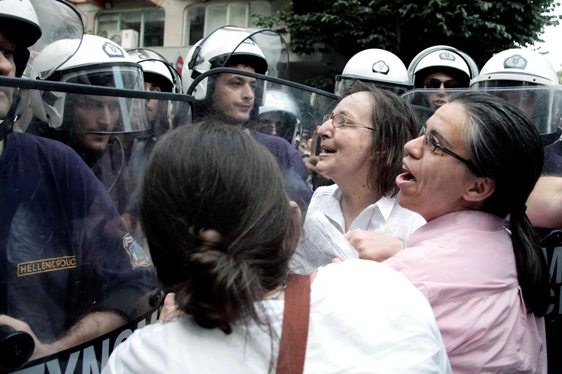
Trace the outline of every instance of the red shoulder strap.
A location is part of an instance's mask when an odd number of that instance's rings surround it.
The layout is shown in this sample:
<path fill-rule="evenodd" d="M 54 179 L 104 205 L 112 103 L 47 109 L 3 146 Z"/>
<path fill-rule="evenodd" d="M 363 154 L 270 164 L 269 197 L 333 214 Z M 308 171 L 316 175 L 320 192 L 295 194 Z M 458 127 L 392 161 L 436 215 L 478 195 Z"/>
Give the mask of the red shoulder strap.
<path fill-rule="evenodd" d="M 284 310 L 279 353 L 277 363 L 277 374 L 294 374 L 303 373 L 307 341 L 310 310 L 310 295 L 311 275 L 289 275 L 287 282 L 287 287 L 285 291 Z"/>

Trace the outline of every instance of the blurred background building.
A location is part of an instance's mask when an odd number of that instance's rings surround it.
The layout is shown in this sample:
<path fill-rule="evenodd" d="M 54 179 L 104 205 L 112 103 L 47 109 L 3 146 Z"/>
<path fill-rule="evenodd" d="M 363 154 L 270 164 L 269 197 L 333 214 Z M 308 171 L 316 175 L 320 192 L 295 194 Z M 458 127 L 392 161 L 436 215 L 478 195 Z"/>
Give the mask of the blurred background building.
<path fill-rule="evenodd" d="M 99 35 L 111 39 L 127 49 L 141 47 L 149 48 L 161 54 L 171 62 L 181 74 L 184 59 L 190 47 L 196 42 L 220 26 L 229 25 L 248 27 L 257 27 L 255 15 L 270 16 L 288 4 L 287 0 L 249 0 L 243 1 L 227 0 L 84 0 L 70 0 L 81 14 L 85 25 L 86 33 Z M 330 62 L 320 54 L 304 56 L 300 56 L 290 53 L 290 79 L 301 83 L 309 74 L 310 69 L 318 70 L 329 69 Z M 288 43 L 290 38 L 286 37 Z"/>

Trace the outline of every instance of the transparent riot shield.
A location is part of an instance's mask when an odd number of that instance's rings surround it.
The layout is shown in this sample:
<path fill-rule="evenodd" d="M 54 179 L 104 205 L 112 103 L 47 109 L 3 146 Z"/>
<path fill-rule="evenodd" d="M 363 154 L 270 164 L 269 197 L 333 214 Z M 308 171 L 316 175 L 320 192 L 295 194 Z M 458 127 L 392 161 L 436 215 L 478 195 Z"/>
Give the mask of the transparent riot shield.
<path fill-rule="evenodd" d="M 249 71 L 275 78 L 288 79 L 288 49 L 285 41 L 279 33 L 268 29 L 259 29 L 224 26 L 215 30 L 194 45 L 187 54 L 185 64 L 186 66 L 182 72 L 182 82 L 185 92 L 199 99 L 209 98 L 213 94 L 212 90 L 213 86 L 212 82 L 196 79 L 201 75 L 213 69 L 240 66 Z"/>
<path fill-rule="evenodd" d="M 310 178 L 310 173 L 304 165 L 303 158 L 311 155 L 312 135 L 317 126 L 321 125 L 323 115 L 331 112 L 338 99 L 336 95 L 292 82 L 232 68 L 214 68 L 194 79 L 192 87 L 205 82 L 207 97 L 194 100 L 193 121 L 217 121 L 247 128 L 254 138 L 269 148 L 277 159 L 285 175 L 285 181 L 290 197 L 298 203 L 304 211 L 307 207 L 312 195 L 312 184 Z M 305 141 L 309 145 L 301 147 Z"/>
<path fill-rule="evenodd" d="M 544 144 L 546 146 L 558 141 L 562 133 L 562 86 L 556 85 L 552 86 L 503 87 L 495 87 L 479 88 L 478 90 L 503 98 L 518 107 L 528 116 L 538 129 Z M 435 89 L 415 89 L 402 95 L 402 97 L 412 105 L 419 115 L 421 120 L 425 121 L 432 115 L 434 111 L 447 102 L 447 98 L 455 93 L 469 90 L 471 89 L 449 89 L 445 90 Z"/>
<path fill-rule="evenodd" d="M 288 61 L 289 63 L 288 48 L 284 39 L 278 32 L 267 29 L 250 29 L 251 33 L 247 38 L 239 42 L 237 46 L 233 50 L 230 54 L 234 55 L 243 49 L 250 39 L 252 41 L 261 49 L 267 62 L 268 68 L 265 75 L 272 77 L 289 80 L 288 71 Z"/>
<path fill-rule="evenodd" d="M 0 327 L 0 372 L 47 373 L 61 372 L 72 373 L 100 372 L 112 350 L 138 327 L 154 321 L 158 312 L 149 302 L 158 284 L 140 226 L 138 209 L 140 186 L 145 166 L 152 150 L 160 138 L 170 130 L 175 117 L 190 118 L 191 98 L 185 95 L 158 93 L 15 78 L 0 77 L 0 89 L 8 99 L 0 102 L 2 120 L 15 122 L 14 131 L 4 139 L 0 160 L 0 182 L 3 187 L 0 196 Z M 63 126 L 56 128 L 44 127 L 34 115 L 31 97 L 40 98 L 46 102 L 61 99 L 65 101 L 61 114 Z M 150 126 L 135 126 L 140 121 Z"/>
<path fill-rule="evenodd" d="M 542 174 L 562 176 L 562 143 L 560 138 L 562 133 L 562 86 L 555 85 L 553 86 L 498 87 L 484 87 L 477 89 L 503 98 L 521 109 L 535 125 L 539 131 L 545 150 L 545 161 Z M 562 368 L 562 360 L 559 353 L 562 348 L 562 236 L 560 231 L 540 228 L 536 227 L 536 230 L 542 243 L 543 249 L 550 273 L 551 290 L 550 288 L 551 301 L 545 320 L 546 324 L 549 372 L 559 372 Z M 469 89 L 434 90 L 416 89 L 406 93 L 402 97 L 413 105 L 421 120 L 425 122 L 434 112 L 442 101 L 446 101 L 449 96 Z"/>
<path fill-rule="evenodd" d="M 30 48 L 30 58 L 28 64 L 28 68 L 24 75 L 33 78 L 37 78 L 43 79 L 49 76 L 75 53 L 79 46 L 84 33 L 84 29 L 81 16 L 76 10 L 65 1 L 53 0 L 31 0 L 37 15 L 42 32 L 41 38 Z M 52 54 L 49 60 L 39 69 L 34 65 L 35 58 L 39 55 L 41 51 L 59 40 L 65 40 L 65 48 L 58 49 L 58 53 Z"/>

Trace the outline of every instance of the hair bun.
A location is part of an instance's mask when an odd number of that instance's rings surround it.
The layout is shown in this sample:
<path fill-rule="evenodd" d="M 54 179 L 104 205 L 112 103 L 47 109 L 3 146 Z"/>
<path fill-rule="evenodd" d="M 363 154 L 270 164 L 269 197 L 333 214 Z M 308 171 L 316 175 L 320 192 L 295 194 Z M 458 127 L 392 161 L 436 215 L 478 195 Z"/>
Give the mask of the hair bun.
<path fill-rule="evenodd" d="M 213 229 L 199 229 L 194 236 L 195 237 L 198 249 L 191 256 L 192 260 L 201 264 L 214 265 L 218 262 L 225 259 L 225 257 L 229 257 L 227 253 L 227 249 L 224 243 L 224 240 L 221 234 L 217 231 Z"/>
<path fill-rule="evenodd" d="M 212 247 L 216 247 L 220 245 L 223 241 L 223 237 L 222 236 L 218 231 L 211 229 L 200 229 L 199 232 L 198 239 L 203 243 L 201 244 L 207 246 Z"/>

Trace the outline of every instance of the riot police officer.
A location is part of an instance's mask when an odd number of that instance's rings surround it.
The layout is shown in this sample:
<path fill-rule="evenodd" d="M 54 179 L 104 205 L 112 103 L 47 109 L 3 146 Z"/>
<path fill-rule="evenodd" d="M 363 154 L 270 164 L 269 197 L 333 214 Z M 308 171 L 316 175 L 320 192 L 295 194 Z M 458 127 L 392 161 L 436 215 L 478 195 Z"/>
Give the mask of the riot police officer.
<path fill-rule="evenodd" d="M 425 49 L 416 55 L 410 63 L 408 67 L 410 82 L 415 88 L 420 88 L 427 89 L 425 97 L 430 106 L 435 110 L 447 102 L 447 96 L 446 89 L 463 88 L 468 87 L 471 79 L 478 75 L 478 69 L 476 64 L 472 58 L 465 53 L 453 47 L 442 45 L 437 45 Z"/>
<path fill-rule="evenodd" d="M 7 325 L 30 334 L 35 344 L 32 359 L 51 354 L 82 343 L 122 325 L 130 317 L 135 315 L 136 301 L 151 287 L 150 262 L 130 239 L 106 190 L 76 153 L 64 144 L 13 130 L 14 119 L 12 115 L 19 105 L 28 104 L 17 98 L 17 90 L 2 88 L 4 108 L 10 108 L 2 113 L 2 130 L 0 166 L 0 183 L 3 187 L 0 196 L 0 259 L 0 325 Z M 67 37 L 52 30 L 41 30 L 41 25 L 49 22 L 39 22 L 34 6 L 29 0 L 5 0 L 0 2 L 0 74 L 11 77 L 23 75 L 30 54 L 28 48 L 38 41 L 43 31 L 47 39 L 53 35 Z M 71 30 L 70 20 L 73 16 L 81 26 L 81 17 L 64 2 L 42 0 L 37 6 L 45 6 L 53 12 L 51 16 L 55 22 L 65 19 L 64 30 Z M 81 33 L 68 42 L 76 47 L 80 42 Z"/>
<path fill-rule="evenodd" d="M 195 83 L 199 76 L 221 67 L 233 68 L 239 71 L 265 75 L 270 67 L 263 51 L 254 40 L 254 35 L 260 31 L 231 27 L 223 27 L 216 30 L 195 44 L 188 52 L 184 60 L 187 64 L 182 71 L 183 92 L 193 95 L 196 100 L 194 111 L 194 119 L 198 121 L 209 117 L 232 125 L 245 126 L 253 137 L 268 148 L 276 158 L 284 173 L 286 185 L 290 195 L 303 209 L 307 206 L 313 193 L 306 183 L 308 172 L 298 151 L 285 140 L 279 137 L 261 133 L 252 129 L 251 121 L 255 121 L 259 112 L 259 108 L 263 103 L 264 81 L 248 75 L 223 72 L 209 75 Z"/>

